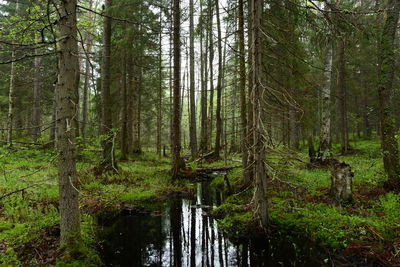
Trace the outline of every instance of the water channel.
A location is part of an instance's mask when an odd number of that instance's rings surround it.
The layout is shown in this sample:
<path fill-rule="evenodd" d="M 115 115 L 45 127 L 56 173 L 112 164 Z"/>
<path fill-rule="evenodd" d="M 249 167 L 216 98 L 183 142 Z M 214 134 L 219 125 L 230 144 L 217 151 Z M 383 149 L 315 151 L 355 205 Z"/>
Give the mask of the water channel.
<path fill-rule="evenodd" d="M 288 241 L 285 237 L 269 239 L 264 237 L 256 239 L 252 238 L 233 244 L 218 228 L 217 222 L 206 214 L 213 207 L 218 206 L 223 198 L 223 193 L 211 188 L 209 182 L 197 183 L 196 196 L 192 199 L 175 199 L 167 202 L 162 212 L 142 214 L 123 214 L 111 220 L 100 222 L 99 238 L 103 240 L 100 251 L 106 266 L 130 266 L 134 267 L 147 266 L 219 267 L 242 266 L 323 266 L 322 254 L 311 244 L 300 239 L 296 242 Z"/>

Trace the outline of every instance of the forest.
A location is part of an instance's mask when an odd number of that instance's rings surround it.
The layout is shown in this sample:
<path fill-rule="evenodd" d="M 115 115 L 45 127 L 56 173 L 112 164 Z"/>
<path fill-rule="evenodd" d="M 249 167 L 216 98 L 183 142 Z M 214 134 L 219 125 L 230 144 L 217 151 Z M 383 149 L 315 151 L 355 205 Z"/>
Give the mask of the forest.
<path fill-rule="evenodd" d="M 399 141 L 400 117 L 399 28 L 400 0 L 32 0 L 0 0 L 0 266 L 196 266 L 207 267 L 220 266 L 400 266 L 400 168 Z"/>

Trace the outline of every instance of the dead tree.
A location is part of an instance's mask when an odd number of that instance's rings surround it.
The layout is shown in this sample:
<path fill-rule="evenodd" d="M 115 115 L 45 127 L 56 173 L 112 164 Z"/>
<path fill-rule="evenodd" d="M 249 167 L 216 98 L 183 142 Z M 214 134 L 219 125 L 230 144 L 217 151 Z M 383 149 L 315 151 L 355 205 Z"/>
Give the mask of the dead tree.
<path fill-rule="evenodd" d="M 335 201 L 339 203 L 339 204 L 348 203 L 352 201 L 352 181 L 354 174 L 351 169 L 350 165 L 343 162 L 336 162 L 333 166 L 332 170 L 331 181 L 331 194 Z"/>

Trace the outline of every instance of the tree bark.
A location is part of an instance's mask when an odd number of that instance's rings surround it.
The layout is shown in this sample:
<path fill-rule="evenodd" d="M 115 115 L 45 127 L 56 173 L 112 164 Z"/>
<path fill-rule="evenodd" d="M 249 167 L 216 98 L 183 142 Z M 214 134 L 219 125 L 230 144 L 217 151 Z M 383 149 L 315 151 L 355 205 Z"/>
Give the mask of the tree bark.
<path fill-rule="evenodd" d="M 49 134 L 51 142 L 52 141 L 54 141 L 54 144 L 56 144 L 57 136 L 57 95 L 58 90 L 57 87 L 58 86 L 57 83 L 53 85 L 54 87 L 53 93 L 54 92 L 52 104 L 52 115 L 51 117 L 52 121 Z M 57 70 L 59 73 L 58 62 L 57 64 Z"/>
<path fill-rule="evenodd" d="M 323 163 L 331 157 L 330 144 L 331 146 L 331 90 L 332 70 L 332 66 L 333 48 L 331 43 L 329 43 L 326 50 L 325 66 L 324 71 L 324 75 L 325 83 L 322 89 L 321 96 L 322 100 L 321 107 L 321 120 L 320 141 L 317 158 L 317 161 Z M 325 6 L 325 10 L 329 12 L 331 7 L 326 2 Z"/>
<path fill-rule="evenodd" d="M 214 95 L 214 74 L 213 67 L 214 51 L 213 30 L 213 7 L 212 0 L 208 0 L 208 19 L 209 51 L 209 61 L 210 83 L 210 93 L 208 121 L 208 141 L 209 139 L 208 145 L 211 146 L 211 144 L 213 129 L 213 123 Z M 211 151 L 211 147 L 207 148 Z"/>
<path fill-rule="evenodd" d="M 345 154 L 348 152 L 349 148 L 348 123 L 347 122 L 347 94 L 345 84 L 345 78 L 346 74 L 345 69 L 345 52 L 344 41 L 343 37 L 339 37 L 337 41 L 338 66 L 338 76 L 337 85 L 339 96 L 340 124 L 341 146 L 342 153 Z"/>
<path fill-rule="evenodd" d="M 201 31 L 200 38 L 201 70 L 202 77 L 201 96 L 201 134 L 200 149 L 201 153 L 206 153 L 208 146 L 208 139 L 207 106 L 207 101 L 208 97 L 207 90 L 208 86 L 207 85 L 207 79 L 208 75 L 207 66 L 207 61 L 208 55 L 207 50 L 208 38 L 208 34 L 206 34 L 206 38 L 205 42 L 206 46 L 203 54 L 203 47 L 204 25 L 205 22 L 203 12 L 202 1 L 200 1 L 201 8 Z"/>
<path fill-rule="evenodd" d="M 77 108 L 76 104 L 71 101 L 75 96 L 77 90 L 76 85 L 76 78 L 78 70 L 76 68 L 78 59 L 77 55 L 78 51 L 77 37 L 76 0 L 66 0 L 61 2 L 59 24 L 59 32 L 60 36 L 58 44 L 59 54 L 59 69 L 58 82 L 57 105 L 58 130 L 57 131 L 58 138 L 57 146 L 59 153 L 59 163 L 58 167 L 60 202 L 59 208 L 60 214 L 61 244 L 64 244 L 71 248 L 75 242 L 78 242 L 80 233 L 80 221 L 78 197 L 78 192 L 75 187 L 76 183 L 76 166 L 75 137 L 76 131 L 73 127 L 73 119 L 76 114 Z"/>
<path fill-rule="evenodd" d="M 189 0 L 190 23 L 190 53 L 189 51 L 190 57 L 190 141 L 191 155 L 194 160 L 197 156 L 197 135 L 196 131 L 197 129 L 196 124 L 195 89 L 195 64 L 194 59 L 195 61 L 194 48 L 194 7 L 193 0 Z"/>
<path fill-rule="evenodd" d="M 324 86 L 321 93 L 322 95 L 322 111 L 321 118 L 322 116 L 321 129 L 321 137 L 318 152 L 317 158 L 320 162 L 324 162 L 331 157 L 330 145 L 331 139 L 331 86 L 332 64 L 332 48 L 330 44 L 326 51 L 326 58 L 324 74 L 325 82 Z"/>
<path fill-rule="evenodd" d="M 16 62 L 14 62 L 15 56 L 15 51 L 13 48 L 11 58 L 14 61 L 11 63 L 10 80 L 9 86 L 8 105 L 7 128 L 8 129 L 7 134 L 7 142 L 10 147 L 12 146 L 13 131 L 14 111 L 14 96 L 15 86 L 16 66 Z"/>
<path fill-rule="evenodd" d="M 40 95 L 41 87 L 41 74 L 40 67 L 41 59 L 38 55 L 34 59 L 34 68 L 33 91 L 33 105 L 31 121 L 31 128 L 32 126 L 31 133 L 33 143 L 37 142 L 37 141 L 41 134 L 41 125 L 40 127 L 41 121 L 41 110 L 40 105 L 41 99 Z M 39 49 L 35 48 L 35 54 L 39 54 Z M 35 40 L 37 39 L 35 35 Z"/>
<path fill-rule="evenodd" d="M 132 35 L 133 30 L 132 28 L 128 28 L 127 37 L 128 41 L 127 58 L 127 110 L 127 144 L 128 154 L 132 154 L 133 131 L 132 130 L 133 126 L 133 122 L 132 115 L 134 107 L 133 106 L 133 98 L 134 76 L 133 54 L 132 50 L 133 50 L 132 44 L 133 40 L 133 33 Z"/>
<path fill-rule="evenodd" d="M 13 134 L 14 112 L 14 99 L 16 68 L 16 62 L 14 61 L 16 57 L 16 52 L 14 47 L 13 46 L 11 54 L 11 58 L 12 62 L 11 61 L 10 78 L 9 86 L 8 103 L 7 125 L 7 142 L 10 147 L 12 146 Z M 18 14 L 19 8 L 19 0 L 17 0 L 16 3 L 16 7 L 15 11 L 17 15 Z"/>
<path fill-rule="evenodd" d="M 239 49 L 239 68 L 240 80 L 239 84 L 240 90 L 240 98 L 241 116 L 240 114 L 241 122 L 241 146 L 242 160 L 242 164 L 244 168 L 243 175 L 243 180 L 245 184 L 249 184 L 251 182 L 249 176 L 247 175 L 246 168 L 248 164 L 248 150 L 246 141 L 247 139 L 247 126 L 246 89 L 246 77 L 245 54 L 245 50 L 244 21 L 244 7 L 243 0 L 239 0 L 238 5 L 238 17 L 239 21 L 238 25 Z"/>
<path fill-rule="evenodd" d="M 127 79 L 127 59 L 128 53 L 125 48 L 125 50 L 123 56 L 124 57 L 122 61 L 122 92 L 121 96 L 122 100 L 121 115 L 121 156 L 122 159 L 127 159 L 128 153 L 129 155 L 128 136 L 128 100 Z"/>
<path fill-rule="evenodd" d="M 340 204 L 348 203 L 352 201 L 352 179 L 354 175 L 349 165 L 343 162 L 337 162 L 333 167 L 331 178 L 331 194 L 335 201 Z"/>
<path fill-rule="evenodd" d="M 253 36 L 251 32 L 253 23 L 251 15 L 249 15 L 248 20 L 248 28 L 249 32 L 248 37 L 248 80 L 248 97 L 247 110 L 248 108 L 247 117 L 247 131 L 246 146 L 249 152 L 248 155 L 248 159 L 247 164 L 245 168 L 245 175 L 249 181 L 254 181 L 254 155 L 252 146 L 254 142 L 253 119 L 253 69 L 252 65 L 253 59 L 252 49 L 253 41 Z M 248 9 L 250 14 L 252 10 L 253 1 L 248 1 Z"/>
<path fill-rule="evenodd" d="M 261 47 L 261 35 L 262 15 L 263 5 L 262 0 L 251 0 L 250 10 L 252 25 L 251 31 L 252 39 L 252 65 L 253 69 L 252 73 L 253 93 L 253 129 L 254 141 L 253 145 L 254 161 L 255 189 L 256 215 L 258 216 L 262 228 L 266 229 L 268 225 L 268 214 L 266 193 L 267 171 L 265 167 L 265 133 L 261 124 L 262 106 L 263 87 L 260 81 L 262 76 Z"/>
<path fill-rule="evenodd" d="M 112 103 L 110 89 L 111 69 L 110 71 L 111 49 L 111 25 L 112 21 L 109 16 L 105 16 L 103 19 L 103 25 L 104 29 L 103 36 L 103 47 L 102 70 L 102 128 L 102 134 L 104 138 L 102 142 L 103 152 L 103 159 L 101 165 L 106 170 L 111 170 L 116 169 L 114 157 L 114 152 L 113 145 L 114 135 L 112 129 L 112 122 L 111 107 Z M 111 7 L 111 0 L 105 0 L 105 8 L 104 12 L 108 15 Z"/>
<path fill-rule="evenodd" d="M 215 158 L 218 159 L 220 156 L 221 145 L 222 123 L 221 112 L 222 106 L 221 108 L 222 88 L 223 67 L 222 56 L 222 46 L 221 25 L 219 11 L 219 7 L 218 0 L 215 0 L 216 16 L 217 20 L 218 44 L 218 73 L 217 92 L 217 96 L 216 119 L 216 133 L 214 153 Z"/>
<path fill-rule="evenodd" d="M 132 153 L 135 154 L 141 153 L 140 136 L 140 98 L 141 76 L 141 70 L 138 68 L 136 68 L 136 72 L 134 74 L 132 90 Z"/>
<path fill-rule="evenodd" d="M 92 34 L 90 31 L 92 28 L 92 24 L 94 19 L 93 17 L 93 13 L 89 11 L 89 24 L 90 26 L 88 32 L 86 33 L 85 40 L 86 44 L 87 42 L 86 52 L 87 54 L 85 58 L 85 73 L 83 90 L 82 109 L 82 113 L 81 134 L 84 139 L 86 132 L 86 126 L 88 122 L 88 116 L 89 94 L 89 83 L 91 72 L 90 58 L 89 57 L 92 50 L 92 45 L 93 41 Z M 93 5 L 93 0 L 89 0 L 89 9 L 92 9 Z"/>
<path fill-rule="evenodd" d="M 379 50 L 379 75 L 378 86 L 380 114 L 381 133 L 381 143 L 383 155 L 384 169 L 390 179 L 398 178 L 399 172 L 399 156 L 397 140 L 395 136 L 396 132 L 392 101 L 393 93 L 393 81 L 395 73 L 395 42 L 396 30 L 399 18 L 400 5 L 400 1 L 396 0 L 388 0 L 388 8 L 386 12 L 386 18 L 381 35 Z"/>
<path fill-rule="evenodd" d="M 180 114 L 181 110 L 180 103 L 180 96 L 181 92 L 180 83 L 181 54 L 180 39 L 180 0 L 173 0 L 173 43 L 174 63 L 173 96 L 173 108 L 172 131 L 172 179 L 175 180 L 177 179 L 180 172 L 182 162 L 180 154 L 181 150 L 181 127 Z"/>
<path fill-rule="evenodd" d="M 159 24 L 160 28 L 159 37 L 159 81 L 158 100 L 157 121 L 157 135 L 156 140 L 157 154 L 161 159 L 161 149 L 162 143 L 161 139 L 162 125 L 162 93 L 163 89 L 162 87 L 163 83 L 162 78 L 163 78 L 162 73 L 162 24 L 162 1 L 160 1 L 160 13 Z"/>

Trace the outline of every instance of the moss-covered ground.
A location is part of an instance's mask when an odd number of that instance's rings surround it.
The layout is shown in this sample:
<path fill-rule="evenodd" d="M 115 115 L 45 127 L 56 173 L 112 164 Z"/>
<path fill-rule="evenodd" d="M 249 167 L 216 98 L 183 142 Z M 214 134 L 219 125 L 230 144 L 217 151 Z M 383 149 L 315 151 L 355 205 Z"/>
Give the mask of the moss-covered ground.
<path fill-rule="evenodd" d="M 124 209 L 149 208 L 173 194 L 189 192 L 191 190 L 187 180 L 171 184 L 169 172 L 170 167 L 168 159 L 160 159 L 151 153 L 143 154 L 133 157 L 128 160 L 119 162 L 119 173 L 95 176 L 93 169 L 100 161 L 100 154 L 95 148 L 87 147 L 80 147 L 77 166 L 78 174 L 78 189 L 80 193 L 80 203 L 82 227 L 81 233 L 83 241 L 78 249 L 82 251 L 74 256 L 74 260 L 58 248 L 59 242 L 59 220 L 56 152 L 52 149 L 37 149 L 16 144 L 13 148 L 0 148 L 0 196 L 6 196 L 0 200 L 0 266 L 32 266 L 52 264 L 57 263 L 58 266 L 98 266 L 100 261 L 96 251 L 96 217 L 101 216 L 112 216 Z M 21 189 L 26 189 L 19 192 L 14 192 Z"/>
<path fill-rule="evenodd" d="M 338 206 L 329 195 L 330 180 L 331 172 L 327 169 L 307 169 L 308 157 L 307 151 L 297 152 L 282 152 L 276 151 L 269 154 L 270 173 L 271 177 L 268 187 L 269 207 L 269 213 L 272 227 L 271 231 L 284 231 L 310 239 L 327 248 L 343 261 L 347 257 L 350 262 L 368 260 L 372 263 L 378 263 L 383 265 L 394 266 L 400 262 L 400 195 L 391 192 L 387 192 L 382 188 L 386 178 L 384 174 L 379 142 L 365 141 L 358 141 L 354 146 L 355 150 L 352 155 L 340 156 L 337 147 L 334 153 L 338 159 L 351 165 L 354 175 L 353 182 L 354 202 L 348 205 Z M 221 218 L 220 223 L 224 230 L 237 238 L 251 234 L 254 221 L 252 214 L 252 190 L 244 188 L 241 179 L 241 170 L 237 169 L 229 174 L 229 179 L 234 188 L 236 193 L 229 197 L 224 204 L 214 211 L 215 216 Z M 213 181 L 216 186 L 223 186 L 224 181 L 220 178 Z"/>
<path fill-rule="evenodd" d="M 172 195 L 191 192 L 192 187 L 188 179 L 172 184 L 169 173 L 170 167 L 168 158 L 160 159 L 152 153 L 145 153 L 119 162 L 119 173 L 95 176 L 93 169 L 100 160 L 100 152 L 92 147 L 80 147 L 77 167 L 79 175 L 80 206 L 82 214 L 82 233 L 81 256 L 71 261 L 58 248 L 59 223 L 56 154 L 53 149 L 36 149 L 32 147 L 16 146 L 12 149 L 0 148 L 0 197 L 20 189 L 26 189 L 0 199 L 0 266 L 37 265 L 56 264 L 60 266 L 98 266 L 100 261 L 96 251 L 96 217 L 101 216 L 111 216 L 118 213 L 122 209 L 151 208 Z M 366 259 L 383 264 L 399 264 L 400 246 L 400 198 L 398 194 L 385 191 L 382 186 L 386 178 L 383 172 L 379 141 L 359 141 L 351 145 L 356 149 L 353 155 L 342 156 L 335 150 L 338 159 L 350 164 L 355 174 L 353 182 L 354 203 L 341 207 L 336 205 L 329 195 L 330 171 L 326 169 L 307 169 L 308 154 L 305 148 L 300 152 L 289 152 L 277 149 L 268 153 L 270 180 L 268 185 L 269 213 L 272 227 L 271 231 L 283 231 L 312 240 L 337 254 L 352 258 Z M 253 216 L 252 187 L 243 186 L 240 169 L 234 169 L 227 175 L 234 192 L 213 213 L 219 220 L 219 226 L 233 238 L 239 238 L 256 233 L 257 225 Z M 213 186 L 222 188 L 227 187 L 223 177 L 219 176 L 212 181 Z M 189 164 L 193 168 L 225 165 L 223 160 L 209 165 Z M 227 163 L 231 165 L 238 164 L 239 157 L 229 156 L 235 160 Z"/>

